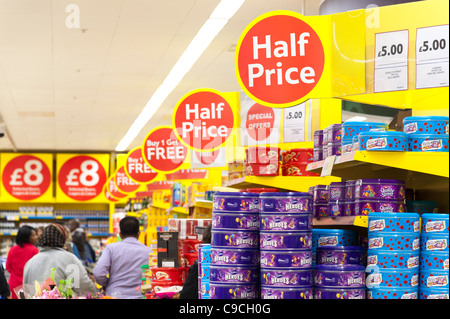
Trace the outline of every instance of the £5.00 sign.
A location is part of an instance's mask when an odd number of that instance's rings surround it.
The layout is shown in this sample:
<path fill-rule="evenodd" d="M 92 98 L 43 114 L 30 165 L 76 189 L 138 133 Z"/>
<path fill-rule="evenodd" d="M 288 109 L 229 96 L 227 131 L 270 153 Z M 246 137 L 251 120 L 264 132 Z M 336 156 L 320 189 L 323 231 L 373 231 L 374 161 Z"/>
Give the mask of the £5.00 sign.
<path fill-rule="evenodd" d="M 263 105 L 271 107 L 288 107 L 296 105 L 310 98 L 309 94 L 317 85 L 321 77 L 324 67 L 325 59 L 323 46 L 320 38 L 313 28 L 305 21 L 305 17 L 295 12 L 282 10 L 267 13 L 259 17 L 250 23 L 241 35 L 237 45 L 235 56 L 235 69 L 238 81 L 244 92 L 255 101 Z"/>
<path fill-rule="evenodd" d="M 20 200 L 51 200 L 52 194 L 51 181 L 52 183 L 52 175 L 51 171 L 52 165 L 52 154 L 2 154 L 1 158 L 2 166 L 2 198 L 13 201 Z"/>
<path fill-rule="evenodd" d="M 232 133 L 234 124 L 234 115 L 232 107 L 221 92 L 211 89 L 199 89 L 190 92 L 180 99 L 175 108 L 173 115 L 173 124 L 178 139 L 186 146 L 195 151 L 210 151 L 215 150 L 221 147 Z"/>
<path fill-rule="evenodd" d="M 58 171 L 57 182 L 58 180 L 57 196 L 63 200 L 67 199 L 78 201 L 89 201 L 94 199 L 101 194 L 104 185 L 107 179 L 107 172 L 109 165 L 109 154 L 87 155 L 57 154 L 57 165 Z M 68 198 L 63 198 L 65 196 Z"/>
<path fill-rule="evenodd" d="M 176 171 L 183 163 L 187 155 L 187 149 L 177 138 L 173 129 L 168 126 L 160 126 L 150 131 L 144 140 L 141 148 L 144 161 L 155 171 L 168 173 Z"/>

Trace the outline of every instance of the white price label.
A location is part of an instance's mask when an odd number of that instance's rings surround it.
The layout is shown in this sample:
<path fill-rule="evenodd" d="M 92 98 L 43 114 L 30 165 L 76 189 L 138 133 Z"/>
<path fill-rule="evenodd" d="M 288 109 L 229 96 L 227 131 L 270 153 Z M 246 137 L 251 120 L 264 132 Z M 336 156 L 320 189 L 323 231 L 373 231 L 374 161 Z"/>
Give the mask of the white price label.
<path fill-rule="evenodd" d="M 443 87 L 449 85 L 449 25 L 441 25 L 440 26 L 436 26 L 417 29 L 416 46 L 416 88 L 419 89 L 424 88 Z"/>
<path fill-rule="evenodd" d="M 335 160 L 336 160 L 336 155 L 333 155 L 326 158 L 321 172 L 321 177 L 330 176 L 332 176 L 331 175 Z"/>
<path fill-rule="evenodd" d="M 383 92 L 403 90 L 408 90 L 408 47 L 409 35 L 408 30 L 400 30 L 402 31 L 397 31 L 375 34 L 375 60 L 374 83 L 374 92 Z"/>
<path fill-rule="evenodd" d="M 293 107 L 287 108 L 284 109 L 284 143 L 293 142 L 303 142 L 305 139 L 305 102 L 300 104 Z"/>

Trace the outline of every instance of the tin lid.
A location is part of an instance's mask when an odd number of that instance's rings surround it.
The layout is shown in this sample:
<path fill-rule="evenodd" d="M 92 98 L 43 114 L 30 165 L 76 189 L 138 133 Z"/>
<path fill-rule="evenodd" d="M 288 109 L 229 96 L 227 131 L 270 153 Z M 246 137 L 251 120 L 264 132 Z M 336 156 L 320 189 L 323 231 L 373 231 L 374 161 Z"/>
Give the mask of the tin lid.
<path fill-rule="evenodd" d="M 315 270 L 318 271 L 334 271 L 332 272 L 341 271 L 365 271 L 365 266 L 361 265 L 353 264 L 349 264 L 345 265 L 341 264 L 336 265 L 332 265 L 318 264 L 320 265 L 316 265 Z"/>
<path fill-rule="evenodd" d="M 316 130 L 314 133 L 314 135 L 323 135 L 323 130 Z"/>
<path fill-rule="evenodd" d="M 346 186 L 351 186 L 355 185 L 356 181 L 357 180 L 349 180 L 345 182 L 346 184 Z"/>
<path fill-rule="evenodd" d="M 413 121 L 437 121 L 435 120 L 442 121 L 448 121 L 450 117 L 446 116 L 409 116 L 411 117 L 406 117 L 403 119 L 403 123 Z"/>
<path fill-rule="evenodd" d="M 375 126 L 388 127 L 388 125 L 384 123 L 380 122 L 363 122 L 351 121 L 347 121 L 342 124 L 342 126 Z"/>
<path fill-rule="evenodd" d="M 417 213 L 406 213 L 408 212 L 403 213 L 399 212 L 400 213 L 392 212 L 369 212 L 368 217 L 371 218 L 414 218 L 419 219 L 420 217 L 421 216 Z"/>
<path fill-rule="evenodd" d="M 326 250 L 339 251 L 348 251 L 363 252 L 367 251 L 365 250 L 367 249 L 361 246 L 318 246 L 320 247 L 316 247 L 316 251 Z"/>
<path fill-rule="evenodd" d="M 357 235 L 357 231 L 356 230 L 338 229 L 319 229 L 313 228 L 312 231 L 313 234 L 326 234 L 324 235 L 333 234 L 341 234 L 339 235 L 348 234 L 353 234 Z"/>
<path fill-rule="evenodd" d="M 328 185 L 331 187 L 345 187 L 346 183 L 347 182 L 332 182 Z"/>
<path fill-rule="evenodd" d="M 363 132 L 358 135 L 362 137 L 368 136 L 377 137 L 385 137 L 383 136 L 392 137 L 400 137 L 407 138 L 408 136 L 408 134 L 403 132 L 395 131 L 372 131 L 368 132 Z"/>
<path fill-rule="evenodd" d="M 421 215 L 422 220 L 423 219 L 447 219 L 448 221 L 449 217 L 449 214 L 447 213 L 425 213 Z"/>
<path fill-rule="evenodd" d="M 261 198 L 270 197 L 311 197 L 312 199 L 312 195 L 306 192 L 274 192 L 276 193 L 268 192 L 262 192 L 260 195 Z"/>
<path fill-rule="evenodd" d="M 445 134 L 430 134 L 424 133 L 426 134 L 420 133 L 412 133 L 406 135 L 411 139 L 423 138 L 434 139 L 448 139 L 449 137 L 449 135 Z"/>
<path fill-rule="evenodd" d="M 245 192 L 216 192 L 214 195 L 214 197 L 228 197 L 259 197 L 259 194 L 255 193 Z"/>

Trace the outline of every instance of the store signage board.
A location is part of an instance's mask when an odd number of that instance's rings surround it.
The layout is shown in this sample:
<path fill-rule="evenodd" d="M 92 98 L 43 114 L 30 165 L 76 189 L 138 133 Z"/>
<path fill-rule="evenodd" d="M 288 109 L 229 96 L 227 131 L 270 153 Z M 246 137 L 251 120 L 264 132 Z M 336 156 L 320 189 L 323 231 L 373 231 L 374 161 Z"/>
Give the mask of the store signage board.
<path fill-rule="evenodd" d="M 144 140 L 141 149 L 143 158 L 147 165 L 149 165 L 154 171 L 166 173 L 170 173 L 178 170 L 186 158 L 187 154 L 187 147 L 182 144 L 178 139 L 172 127 L 168 126 L 160 126 L 150 131 Z"/>
<path fill-rule="evenodd" d="M 423 28 L 418 28 L 416 35 L 416 89 L 440 87 L 449 86 L 449 24 Z"/>
<path fill-rule="evenodd" d="M 235 55 L 235 69 L 238 81 L 243 91 L 253 100 L 264 106 L 281 108 L 295 106 L 310 98 L 316 97 L 322 93 L 318 87 L 322 74 L 325 70 L 325 51 L 320 36 L 310 24 L 311 18 L 292 11 L 279 10 L 266 13 L 252 21 L 245 29 L 241 35 L 238 42 Z M 328 18 L 324 16 L 323 21 L 328 23 Z"/>
<path fill-rule="evenodd" d="M 234 110 L 233 106 L 221 92 L 211 89 L 198 89 L 188 93 L 181 98 L 175 107 L 173 114 L 173 123 L 174 131 L 179 140 L 188 148 L 201 152 L 205 151 L 208 152 L 221 148 L 233 132 L 235 119 Z"/>
<path fill-rule="evenodd" d="M 149 183 L 157 177 L 158 172 L 153 171 L 149 165 L 145 162 L 142 156 L 142 150 L 140 146 L 129 151 L 127 155 L 125 164 L 124 166 L 125 172 L 130 179 L 136 183 L 145 184 Z"/>
<path fill-rule="evenodd" d="M 106 202 L 103 193 L 103 187 L 107 180 L 107 173 L 109 170 L 109 154 L 57 154 L 56 162 L 57 170 L 57 191 L 56 196 L 58 202 Z"/>
<path fill-rule="evenodd" d="M 52 186 L 53 164 L 53 154 L 19 154 L 5 153 L 1 155 L 1 199 L 5 202 L 30 201 L 39 202 L 53 202 Z"/>
<path fill-rule="evenodd" d="M 119 191 L 125 193 L 132 193 L 138 190 L 140 186 L 140 184 L 135 182 L 128 177 L 125 172 L 124 166 L 122 166 L 118 169 L 117 169 L 114 175 L 114 182 Z"/>

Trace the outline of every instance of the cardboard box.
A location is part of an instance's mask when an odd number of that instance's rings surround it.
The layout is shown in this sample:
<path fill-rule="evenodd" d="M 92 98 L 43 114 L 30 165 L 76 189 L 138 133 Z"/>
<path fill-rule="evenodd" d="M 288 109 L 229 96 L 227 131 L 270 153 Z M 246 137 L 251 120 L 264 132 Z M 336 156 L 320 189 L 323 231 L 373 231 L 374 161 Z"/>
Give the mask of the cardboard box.
<path fill-rule="evenodd" d="M 172 218 L 168 220 L 168 231 L 174 231 L 179 233 L 179 240 L 188 239 L 195 239 L 202 240 L 202 231 L 207 225 L 211 224 L 212 220 L 210 219 L 184 219 Z"/>
<path fill-rule="evenodd" d="M 179 267 L 180 263 L 178 244 L 178 232 L 174 231 L 169 231 L 167 232 L 157 232 L 157 263 L 158 267 Z"/>

